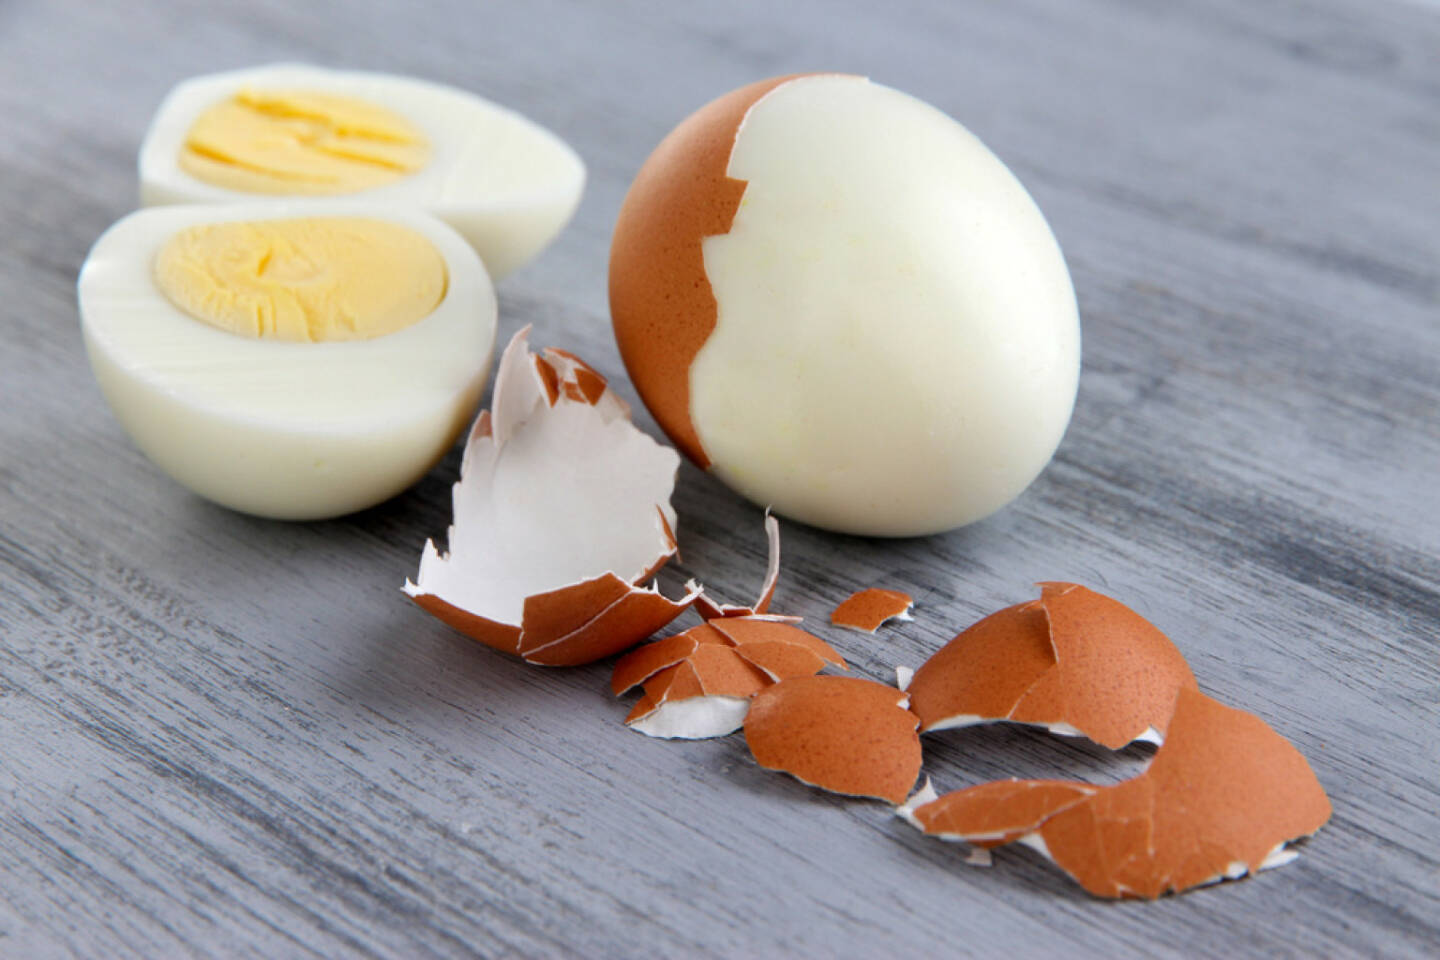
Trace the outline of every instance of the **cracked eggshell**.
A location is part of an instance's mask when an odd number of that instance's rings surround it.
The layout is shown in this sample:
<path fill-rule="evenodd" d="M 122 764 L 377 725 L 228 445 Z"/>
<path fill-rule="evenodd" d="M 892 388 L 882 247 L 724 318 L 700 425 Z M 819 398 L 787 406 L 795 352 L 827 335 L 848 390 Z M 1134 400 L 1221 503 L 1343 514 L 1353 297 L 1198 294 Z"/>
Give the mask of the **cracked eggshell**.
<path fill-rule="evenodd" d="M 1179 688 L 1196 689 L 1194 677 L 1182 654 L 1163 633 L 1124 604 L 1073 583 L 1041 583 L 1042 598 L 998 611 L 962 632 L 919 668 L 908 687 L 923 732 L 1004 720 L 1046 727 L 1056 734 L 1084 736 L 1115 750 L 1135 740 L 1162 741 Z"/>
<path fill-rule="evenodd" d="M 1079 377 L 1079 324 L 1073 291 L 1060 249 L 1037 206 L 1004 164 L 959 123 L 914 97 L 855 76 L 824 74 L 767 79 L 718 98 L 684 121 L 658 146 L 634 180 L 617 221 L 610 260 L 610 302 L 616 336 L 633 383 L 661 426 L 686 455 L 756 503 L 815 526 L 865 535 L 902 536 L 933 533 L 981 519 L 1017 497 L 1049 461 L 1069 421 Z"/>
<path fill-rule="evenodd" d="M 906 819 L 924 832 L 945 839 L 959 840 L 987 848 L 1011 843 L 1032 832 L 1052 816 L 1095 795 L 1101 788 L 1082 783 L 1053 780 L 1021 780 L 1015 778 L 983 784 L 937 797 L 932 793 L 920 803 L 909 809 Z"/>
<path fill-rule="evenodd" d="M 827 665 L 848 669 L 843 657 L 824 641 L 786 621 L 759 616 L 746 617 L 730 617 L 710 621 L 710 625 L 734 645 L 737 653 L 776 682 L 791 677 L 815 675 Z"/>
<path fill-rule="evenodd" d="M 644 693 L 624 722 L 647 736 L 671 739 L 704 739 L 726 735 L 740 728 L 752 696 L 770 683 L 766 675 L 737 654 L 732 648 L 722 643 L 700 641 L 684 659 L 655 673 L 644 682 Z"/>
<path fill-rule="evenodd" d="M 656 737 L 698 739 L 726 735 L 741 727 L 750 697 L 778 679 L 815 674 L 828 663 L 846 668 L 842 657 L 821 640 L 785 622 L 759 617 L 727 617 L 706 623 L 631 651 L 617 662 L 612 678 L 612 690 L 618 697 L 643 682 L 644 693 L 624 722 L 643 733 Z M 689 700 L 713 700 L 709 707 Z"/>
<path fill-rule="evenodd" d="M 283 63 L 194 77 L 173 88 L 157 111 L 139 152 L 140 197 L 144 205 L 254 201 L 258 195 L 209 184 L 180 169 L 181 148 L 194 122 L 205 110 L 245 89 L 313 92 L 361 99 L 394 112 L 422 132 L 431 146 L 430 159 L 422 169 L 397 181 L 351 195 L 367 202 L 424 210 L 453 226 L 479 254 L 496 281 L 533 258 L 562 230 L 577 208 L 585 182 L 585 166 L 574 150 L 559 137 L 516 112 L 462 90 L 409 77 Z"/>
<path fill-rule="evenodd" d="M 862 678 L 827 676 L 789 678 L 766 688 L 754 697 L 744 723 L 746 741 L 759 765 L 791 774 L 802 782 L 834 792 L 901 803 L 914 785 L 922 764 L 916 717 L 906 709 L 906 694 L 889 686 Z"/>
<path fill-rule="evenodd" d="M 854 593 L 833 610 L 829 620 L 833 624 L 873 635 L 886 621 L 893 619 L 908 621 L 913 619 L 909 612 L 913 605 L 913 597 L 903 592 L 879 588 L 869 588 Z"/>
<path fill-rule="evenodd" d="M 1302 753 L 1255 715 L 1227 706 L 1193 689 L 1179 690 L 1167 739 L 1143 774 L 1109 788 L 1061 781 L 1001 781 L 952 793 L 911 809 L 907 818 L 928 833 L 990 846 L 1019 840 L 1043 853 L 1095 896 L 1153 898 L 1288 863 L 1295 855 L 1284 844 L 1315 833 L 1330 819 L 1331 804 Z"/>
<path fill-rule="evenodd" d="M 626 409 L 593 370 L 569 354 L 551 350 L 537 356 L 527 349 L 528 327 L 515 335 L 500 362 L 491 410 L 482 413 L 472 430 L 452 496 L 454 517 L 444 554 L 427 540 L 416 580 L 403 587 L 419 606 L 481 642 L 534 663 L 558 666 L 592 662 L 630 647 L 670 622 L 695 600 L 696 590 L 676 602 L 640 585 L 675 553 L 675 515 L 669 503 L 679 457 L 632 426 Z"/>
<path fill-rule="evenodd" d="M 660 672 L 687 660 L 701 644 L 729 645 L 726 638 L 707 624 L 702 624 L 634 649 L 621 658 L 616 664 L 612 674 L 612 694 L 622 696 Z"/>
<path fill-rule="evenodd" d="M 767 536 L 768 554 L 766 574 L 757 601 L 749 607 L 716 603 L 702 593 L 696 600 L 696 609 L 706 621 L 731 617 L 749 617 L 767 614 L 778 581 L 780 562 L 780 537 L 778 520 L 766 509 L 764 525 Z M 790 621 L 798 621 L 800 617 L 778 617 Z"/>

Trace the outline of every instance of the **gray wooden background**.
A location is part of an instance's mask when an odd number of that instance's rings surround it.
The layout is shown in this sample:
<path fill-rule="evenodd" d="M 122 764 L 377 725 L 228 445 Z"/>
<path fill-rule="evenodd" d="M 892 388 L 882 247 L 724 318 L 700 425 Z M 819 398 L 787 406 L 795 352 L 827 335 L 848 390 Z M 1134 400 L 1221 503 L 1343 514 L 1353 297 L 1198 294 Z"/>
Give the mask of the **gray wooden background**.
<path fill-rule="evenodd" d="M 1125 955 L 1433 955 L 1440 943 L 1440 502 L 1440 14 L 1423 5 L 1335 0 L 677 3 L 101 3 L 6 0 L 0 4 L 0 720 L 0 956 L 770 956 Z M 860 72 L 934 102 L 970 126 L 1013 166 L 1051 219 L 1073 270 L 1084 322 L 1084 372 L 1075 419 L 1054 464 L 1020 501 L 988 522 L 949 535 L 894 543 L 839 537 L 788 524 L 777 609 L 803 614 L 869 677 L 921 660 L 979 614 L 1030 596 L 1035 579 L 1075 579 L 1123 598 L 1173 635 L 1208 692 L 1257 712 L 1307 753 L 1335 803 L 1334 821 L 1284 870 L 1155 903 L 1096 902 L 1031 854 L 1008 852 L 989 871 L 965 866 L 957 849 L 918 837 L 880 805 L 831 797 L 755 767 L 741 741 L 655 743 L 622 728 L 604 664 L 559 672 L 525 667 L 475 646 L 410 605 L 399 591 L 427 536 L 443 534 L 458 455 L 393 503 L 341 521 L 293 526 L 226 513 L 179 490 L 129 445 L 92 384 L 78 336 L 72 283 L 90 242 L 135 203 L 135 152 L 153 107 L 185 75 L 285 58 L 410 73 L 469 88 L 526 112 L 574 143 L 592 178 L 576 222 L 543 258 L 502 284 L 501 338 L 533 322 L 536 342 L 574 348 L 629 391 L 609 330 L 605 292 L 608 234 L 630 176 L 671 125 L 709 98 L 755 78 L 809 68 Z M 764 567 L 760 513 L 687 466 L 676 491 L 684 559 L 662 577 L 669 587 L 694 574 L 727 598 L 748 598 Z M 1124 778 L 1148 760 L 1002 728 L 927 737 L 926 769 L 943 789 L 1009 774 Z M 827 610 L 852 589 L 876 584 L 915 593 L 918 619 L 871 640 L 826 627 Z"/>

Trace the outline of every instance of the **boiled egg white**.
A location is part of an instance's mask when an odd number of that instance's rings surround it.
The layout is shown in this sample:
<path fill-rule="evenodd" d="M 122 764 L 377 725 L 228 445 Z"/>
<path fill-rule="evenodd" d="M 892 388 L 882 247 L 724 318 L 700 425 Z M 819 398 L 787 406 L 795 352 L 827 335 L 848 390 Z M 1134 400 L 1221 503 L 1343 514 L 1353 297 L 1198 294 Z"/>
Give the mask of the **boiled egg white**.
<path fill-rule="evenodd" d="M 143 452 L 170 476 L 201 496 L 240 511 L 282 519 L 312 519 L 340 515 L 375 505 L 412 485 L 448 450 L 477 407 L 493 355 L 497 310 L 493 286 L 477 254 L 454 229 L 418 210 L 325 200 L 170 206 L 137 211 L 114 224 L 95 244 L 79 275 L 78 296 L 83 335 L 95 377 L 118 420 Z"/>
<path fill-rule="evenodd" d="M 297 64 L 279 64 L 196 77 L 178 84 L 160 105 L 138 155 L 142 204 L 213 203 L 262 199 L 262 195 L 333 195 L 373 202 L 418 207 L 449 223 L 475 247 L 495 281 L 533 258 L 560 232 L 577 208 L 585 180 L 585 167 L 576 153 L 557 136 L 515 112 L 462 90 L 413 78 L 370 72 L 332 70 Z"/>
<path fill-rule="evenodd" d="M 1080 332 L 1075 297 L 1061 251 L 1038 207 L 1007 167 L 961 124 L 920 100 L 862 77 L 829 74 L 773 78 L 735 91 L 696 111 L 658 146 L 637 175 L 619 214 L 610 259 L 610 305 L 620 352 L 641 397 L 679 449 L 749 499 L 807 524 L 860 535 L 907 536 L 939 532 L 984 518 L 1018 496 L 1050 460 L 1069 422 L 1079 378 Z"/>

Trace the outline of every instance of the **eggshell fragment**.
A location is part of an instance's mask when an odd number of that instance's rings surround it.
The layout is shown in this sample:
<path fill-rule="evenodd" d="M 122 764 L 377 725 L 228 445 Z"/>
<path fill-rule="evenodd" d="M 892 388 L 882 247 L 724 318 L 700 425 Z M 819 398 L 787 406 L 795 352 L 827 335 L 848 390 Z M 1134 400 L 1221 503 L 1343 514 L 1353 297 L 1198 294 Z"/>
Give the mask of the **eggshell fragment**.
<path fill-rule="evenodd" d="M 1196 689 L 1195 679 L 1183 656 L 1163 633 L 1123 604 L 1073 583 L 1042 582 L 1042 598 L 1001 610 L 962 632 L 917 670 L 908 689 L 923 732 L 1004 720 L 1043 726 L 1058 734 L 1082 735 L 1115 750 L 1135 740 L 1161 741 L 1179 688 Z"/>
<path fill-rule="evenodd" d="M 821 639 L 785 621 L 755 616 L 751 617 L 729 617 L 711 621 L 710 625 L 734 644 L 738 654 L 760 669 L 773 681 L 799 676 L 809 676 L 819 672 L 828 664 L 848 669 L 842 656 Z"/>
<path fill-rule="evenodd" d="M 1142 775 L 1108 788 L 1057 781 L 1002 781 L 952 793 L 913 810 L 911 818 L 927 832 L 990 845 L 1020 840 L 1045 854 L 1095 896 L 1151 898 L 1255 872 L 1294 859 L 1284 844 L 1315 833 L 1330 818 L 1331 804 L 1303 755 L 1258 717 L 1223 704 L 1190 688 L 1180 689 L 1166 740 Z"/>
<path fill-rule="evenodd" d="M 662 671 L 683 662 L 691 656 L 701 644 L 731 645 L 726 637 L 707 624 L 703 624 L 632 650 L 618 661 L 612 675 L 612 692 L 617 696 L 623 695 Z"/>
<path fill-rule="evenodd" d="M 571 354 L 550 350 L 536 356 L 527 349 L 528 328 L 516 333 L 500 362 L 491 411 L 483 412 L 472 429 L 453 494 L 454 517 L 444 555 L 427 540 L 416 581 L 403 587 L 419 606 L 481 642 L 534 663 L 557 666 L 587 663 L 624 650 L 669 623 L 697 599 L 698 586 L 676 602 L 639 586 L 676 552 L 673 511 L 669 503 L 679 456 L 638 431 L 629 420 L 627 407 L 605 386 L 603 378 Z"/>
<path fill-rule="evenodd" d="M 1101 788 L 1087 784 L 1054 780 L 1022 780 L 1011 778 L 949 793 L 914 809 L 912 821 L 924 832 L 944 838 L 961 840 L 987 848 L 1010 843 L 1035 830 L 1050 817 L 1095 795 Z"/>
<path fill-rule="evenodd" d="M 909 613 L 914 599 L 904 592 L 878 588 L 869 588 L 854 593 L 837 607 L 831 614 L 830 620 L 832 624 L 872 634 L 889 619 L 911 620 Z"/>
<path fill-rule="evenodd" d="M 759 765 L 789 773 L 807 784 L 843 794 L 883 799 L 898 804 L 906 797 L 920 772 L 921 756 L 916 717 L 906 709 L 907 694 L 875 681 L 850 677 L 816 676 L 785 679 L 755 695 L 744 723 L 746 740 Z"/>
<path fill-rule="evenodd" d="M 718 604 L 703 594 L 697 598 L 695 605 L 697 610 L 707 621 L 727 617 L 745 617 L 767 614 L 778 581 L 780 561 L 780 540 L 778 520 L 767 511 L 765 517 L 765 527 L 768 544 L 767 570 L 757 601 L 749 606 Z M 799 617 L 784 617 L 785 620 L 798 621 Z"/>
<path fill-rule="evenodd" d="M 674 444 L 702 468 L 710 466 L 690 416 L 689 368 L 715 326 L 717 305 L 704 265 L 703 237 L 727 233 L 746 189 L 746 181 L 729 178 L 727 169 L 739 126 L 754 102 L 792 77 L 776 77 L 742 87 L 710 103 L 686 119 L 657 148 L 636 177 L 622 207 L 611 249 L 609 280 L 617 340 L 634 384 Z"/>
<path fill-rule="evenodd" d="M 647 735 L 658 738 L 703 739 L 726 735 L 741 727 L 751 697 L 770 683 L 768 677 L 723 643 L 698 642 L 693 651 L 682 660 L 661 670 L 645 681 L 644 694 L 626 719 L 626 724 Z"/>
<path fill-rule="evenodd" d="M 747 699 L 768 685 L 784 677 L 813 675 L 829 663 L 845 668 L 844 660 L 822 640 L 786 623 L 767 619 L 731 617 L 712 621 L 636 649 L 618 661 L 612 679 L 612 689 L 618 697 L 643 682 L 644 694 L 624 722 L 649 736 L 696 739 L 727 735 L 741 726 L 747 704 L 725 702 L 739 698 Z M 721 698 L 708 706 L 686 701 Z"/>

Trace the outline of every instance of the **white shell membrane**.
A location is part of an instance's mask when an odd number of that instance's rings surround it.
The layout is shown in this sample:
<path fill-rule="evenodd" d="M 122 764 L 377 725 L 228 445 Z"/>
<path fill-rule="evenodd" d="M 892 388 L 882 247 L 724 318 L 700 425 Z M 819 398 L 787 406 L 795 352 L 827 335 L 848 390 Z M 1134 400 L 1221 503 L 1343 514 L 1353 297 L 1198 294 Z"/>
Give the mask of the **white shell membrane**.
<path fill-rule="evenodd" d="M 453 487 L 453 517 L 444 554 L 427 540 L 416 581 L 405 586 L 408 595 L 434 594 L 452 605 L 500 623 L 520 624 L 526 598 L 611 573 L 632 584 L 674 551 L 665 526 L 674 531 L 677 519 L 670 503 L 680 456 L 634 427 L 623 404 L 608 389 L 596 405 L 561 397 L 553 407 L 549 406 L 528 349 L 526 327 L 507 346 L 497 373 L 488 434 L 472 431 L 459 480 Z"/>

